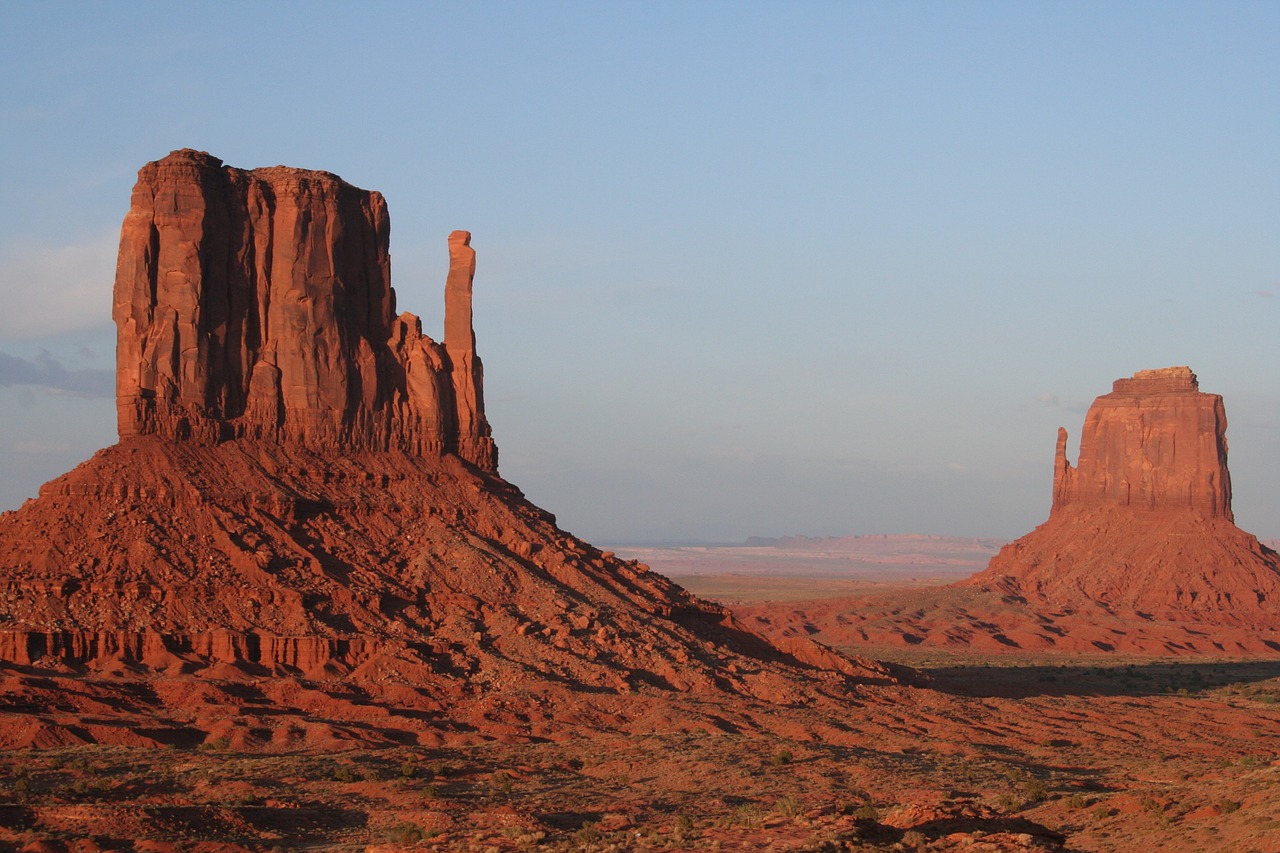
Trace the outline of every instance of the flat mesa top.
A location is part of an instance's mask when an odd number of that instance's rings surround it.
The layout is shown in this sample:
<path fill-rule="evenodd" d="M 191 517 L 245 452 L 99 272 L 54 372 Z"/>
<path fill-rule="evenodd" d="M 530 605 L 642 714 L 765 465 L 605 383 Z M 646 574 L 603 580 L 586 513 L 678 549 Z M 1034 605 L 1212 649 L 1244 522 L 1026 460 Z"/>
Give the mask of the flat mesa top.
<path fill-rule="evenodd" d="M 1164 368 L 1138 371 L 1130 378 L 1116 379 L 1113 384 L 1113 393 L 1143 393 L 1176 392 L 1180 391 L 1199 392 L 1198 379 L 1188 366 L 1175 366 Z"/>

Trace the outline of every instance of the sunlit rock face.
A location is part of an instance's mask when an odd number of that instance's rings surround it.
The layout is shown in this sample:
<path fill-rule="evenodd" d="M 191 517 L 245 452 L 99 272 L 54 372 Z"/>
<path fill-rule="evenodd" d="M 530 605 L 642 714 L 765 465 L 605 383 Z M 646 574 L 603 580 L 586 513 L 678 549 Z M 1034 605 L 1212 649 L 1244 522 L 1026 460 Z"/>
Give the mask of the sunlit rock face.
<path fill-rule="evenodd" d="M 1195 509 L 1206 516 L 1232 519 L 1230 478 L 1227 467 L 1226 419 L 1222 396 L 1200 392 L 1195 374 L 1186 366 L 1140 371 L 1130 378 L 1115 380 L 1112 393 L 1098 397 L 1088 412 L 1083 429 L 1078 466 L 1071 466 L 1065 455 L 1066 431 L 1060 428 L 1055 468 L 1053 512 L 1071 505 L 1112 505 L 1154 510 Z"/>
<path fill-rule="evenodd" d="M 450 235 L 444 346 L 423 335 L 417 316 L 396 313 L 388 250 L 390 223 L 382 195 L 356 188 L 331 173 L 282 167 L 240 171 L 203 152 L 181 150 L 142 168 L 123 227 L 114 294 L 114 318 L 117 324 L 117 399 L 120 437 L 147 434 L 210 443 L 236 438 L 264 438 L 317 448 L 399 449 L 422 454 L 456 453 L 484 470 L 496 471 L 497 453 L 483 409 L 482 369 L 471 328 L 471 291 L 476 259 L 466 231 Z"/>
<path fill-rule="evenodd" d="M 242 172 L 202 152 L 180 151 L 142 169 L 123 228 L 113 310 L 118 327 L 119 442 L 42 487 L 38 498 L 0 516 L 0 668 L 20 681 L 37 672 L 59 710 L 58 723 L 0 714 L 0 744 L 49 745 L 83 737 L 134 745 L 168 726 L 174 743 L 216 736 L 257 749 L 358 742 L 435 744 L 493 739 L 546 739 L 577 730 L 647 731 L 712 718 L 744 726 L 757 702 L 773 709 L 823 702 L 842 715 L 859 684 L 898 682 L 890 667 L 838 654 L 801 635 L 772 642 L 738 624 L 726 607 L 697 599 L 666 577 L 575 538 L 496 473 L 497 455 L 483 409 L 482 372 L 472 329 L 473 253 L 467 231 L 450 234 L 442 344 L 422 334 L 417 316 L 397 313 L 389 278 L 387 211 L 383 199 L 326 173 L 280 167 Z M 253 719 L 243 712 L 245 680 L 265 685 Z M 179 696 L 175 705 L 155 709 L 161 695 Z M 280 722 L 305 712 L 304 726 Z M 108 698 L 84 702 L 86 688 Z"/>

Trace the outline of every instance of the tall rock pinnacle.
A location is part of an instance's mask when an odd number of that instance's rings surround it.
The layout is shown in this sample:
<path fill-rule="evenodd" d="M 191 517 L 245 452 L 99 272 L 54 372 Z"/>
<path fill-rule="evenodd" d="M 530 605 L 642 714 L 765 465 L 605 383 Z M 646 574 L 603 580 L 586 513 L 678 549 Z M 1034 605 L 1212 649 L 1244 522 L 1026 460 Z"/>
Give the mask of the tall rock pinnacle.
<path fill-rule="evenodd" d="M 452 381 L 458 425 L 457 453 L 482 468 L 496 470 L 496 450 L 484 412 L 483 395 L 483 367 L 476 352 L 472 318 L 472 293 L 475 270 L 475 252 L 470 246 L 471 232 L 458 230 L 449 235 L 450 267 L 446 285 L 444 345 L 452 365 Z"/>
<path fill-rule="evenodd" d="M 496 471 L 497 455 L 483 411 L 480 361 L 475 355 L 470 303 L 474 256 L 467 231 L 450 236 L 451 266 L 446 291 L 446 347 L 423 335 L 417 317 L 396 314 L 388 248 L 390 224 L 382 195 L 351 186 L 331 173 L 279 167 L 248 171 L 227 167 L 206 153 L 183 149 L 142 168 L 122 230 L 113 312 L 117 327 L 117 400 L 119 435 L 157 434 L 181 440 L 214 443 L 235 438 L 263 438 L 318 448 L 398 449 L 420 454 L 455 452 L 485 470 Z"/>

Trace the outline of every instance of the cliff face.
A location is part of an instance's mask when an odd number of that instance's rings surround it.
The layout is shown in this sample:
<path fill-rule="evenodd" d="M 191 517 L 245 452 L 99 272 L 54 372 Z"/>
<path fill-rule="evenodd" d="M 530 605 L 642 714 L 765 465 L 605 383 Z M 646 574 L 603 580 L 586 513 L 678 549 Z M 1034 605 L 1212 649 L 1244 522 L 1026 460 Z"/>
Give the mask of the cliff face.
<path fill-rule="evenodd" d="M 471 329 L 471 280 L 475 266 L 467 231 L 451 234 L 445 347 L 422 334 L 418 317 L 395 313 L 395 294 L 390 284 L 389 219 L 382 195 L 353 187 L 331 173 L 279 167 L 246 171 L 223 166 L 220 159 L 185 149 L 142 168 L 123 227 L 114 294 L 114 318 L 117 325 L 117 404 L 120 437 L 151 434 L 209 444 L 233 438 L 263 438 L 315 448 L 398 449 L 419 454 L 456 453 L 484 470 L 496 471 L 497 454 L 483 410 L 482 372 Z"/>
<path fill-rule="evenodd" d="M 1197 379 L 1187 366 L 1142 371 L 1114 383 L 1112 392 L 1097 398 L 1085 418 L 1078 467 L 1065 459 L 1066 430 L 1059 430 L 1054 470 L 1053 501 L 1049 519 L 1031 533 L 1003 547 L 985 570 L 963 583 L 993 589 L 1053 607 L 1106 605 L 1152 614 L 1219 624 L 1265 626 L 1280 625 L 1280 564 L 1275 553 L 1234 525 L 1225 433 L 1227 421 L 1221 396 L 1199 392 Z"/>
<path fill-rule="evenodd" d="M 1065 455 L 1066 431 L 1060 428 L 1055 464 L 1053 512 L 1071 505 L 1111 505 L 1153 510 L 1193 508 L 1207 517 L 1222 517 L 1232 521 L 1230 479 L 1227 467 L 1226 419 L 1222 397 L 1199 391 L 1197 378 L 1187 366 L 1137 372 L 1132 378 L 1115 380 L 1112 393 L 1098 397 L 1088 412 L 1083 429 L 1078 467 L 1071 467 Z"/>

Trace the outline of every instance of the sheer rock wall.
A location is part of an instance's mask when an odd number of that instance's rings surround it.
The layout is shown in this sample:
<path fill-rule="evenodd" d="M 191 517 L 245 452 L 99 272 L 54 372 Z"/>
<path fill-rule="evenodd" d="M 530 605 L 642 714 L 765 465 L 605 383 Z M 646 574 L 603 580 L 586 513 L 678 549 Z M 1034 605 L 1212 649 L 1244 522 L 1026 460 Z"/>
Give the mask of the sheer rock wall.
<path fill-rule="evenodd" d="M 471 282 L 475 263 L 467 231 L 450 235 L 450 270 L 446 290 L 446 346 L 423 334 L 418 317 L 395 313 L 395 293 L 390 283 L 389 220 L 383 196 L 349 185 L 331 173 L 290 168 L 234 169 L 202 151 L 181 150 L 142 168 L 122 230 L 112 312 L 117 326 L 117 406 L 120 437 L 149 434 L 210 444 L 236 438 L 269 439 L 323 449 L 403 450 L 417 454 L 456 453 L 484 470 L 497 471 L 497 454 L 483 410 L 482 371 L 471 328 Z"/>
<path fill-rule="evenodd" d="M 1098 397 L 1090 408 L 1083 427 L 1078 465 L 1074 467 L 1066 460 L 1066 430 L 1059 428 L 1055 465 L 1053 512 L 1073 504 L 1131 506 L 1140 510 L 1195 509 L 1207 517 L 1222 517 L 1232 521 L 1230 476 L 1227 467 L 1226 416 L 1221 396 L 1199 392 L 1197 377 L 1187 366 L 1140 371 L 1131 378 L 1115 380 L 1112 393 Z"/>

